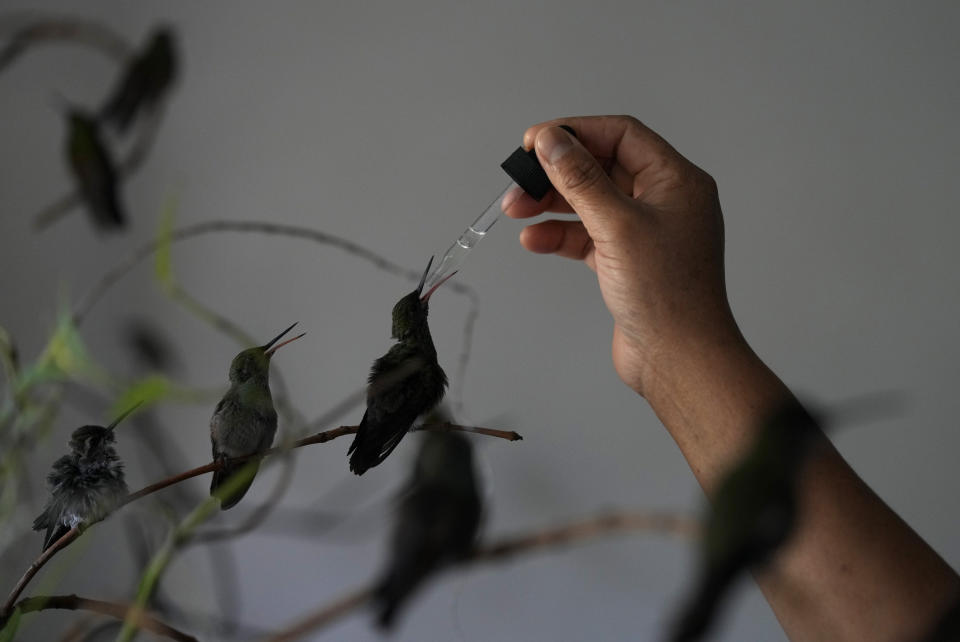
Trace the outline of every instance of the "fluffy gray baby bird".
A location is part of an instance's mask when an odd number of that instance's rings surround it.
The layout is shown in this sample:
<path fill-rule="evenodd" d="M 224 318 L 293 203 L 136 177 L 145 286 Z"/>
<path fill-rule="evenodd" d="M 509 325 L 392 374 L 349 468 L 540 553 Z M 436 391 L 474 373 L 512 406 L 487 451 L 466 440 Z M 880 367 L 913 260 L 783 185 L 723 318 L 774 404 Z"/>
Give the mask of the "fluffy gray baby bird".
<path fill-rule="evenodd" d="M 86 425 L 76 429 L 72 434 L 69 443 L 71 453 L 60 458 L 54 463 L 47 480 L 51 495 L 41 514 L 34 521 L 32 530 L 45 531 L 43 547 L 44 551 L 70 530 L 81 524 L 89 524 L 100 520 L 121 504 L 128 493 L 128 489 L 124 479 L 123 465 L 113 446 L 115 439 L 114 428 L 138 406 L 133 406 L 108 426 Z"/>

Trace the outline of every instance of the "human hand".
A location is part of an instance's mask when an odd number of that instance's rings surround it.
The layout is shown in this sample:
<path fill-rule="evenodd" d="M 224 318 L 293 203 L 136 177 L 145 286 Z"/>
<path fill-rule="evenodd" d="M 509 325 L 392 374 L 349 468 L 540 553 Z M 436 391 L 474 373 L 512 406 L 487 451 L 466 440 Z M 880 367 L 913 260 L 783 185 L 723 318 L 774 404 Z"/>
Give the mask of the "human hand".
<path fill-rule="evenodd" d="M 550 220 L 527 226 L 520 235 L 521 244 L 532 253 L 551 253 L 585 262 L 597 275 L 603 298 L 614 319 L 612 353 L 615 369 L 623 381 L 640 394 L 678 356 L 718 342 L 743 343 L 726 299 L 723 264 L 723 223 L 715 181 L 635 118 L 624 116 L 597 116 L 558 119 L 533 126 L 524 133 L 524 148 L 535 147 L 543 167 L 555 188 L 539 203 L 519 189 L 505 197 L 503 210 L 512 218 L 529 218 L 545 212 L 578 213 L 580 221 Z M 576 133 L 576 139 L 558 126 L 570 125 Z"/>

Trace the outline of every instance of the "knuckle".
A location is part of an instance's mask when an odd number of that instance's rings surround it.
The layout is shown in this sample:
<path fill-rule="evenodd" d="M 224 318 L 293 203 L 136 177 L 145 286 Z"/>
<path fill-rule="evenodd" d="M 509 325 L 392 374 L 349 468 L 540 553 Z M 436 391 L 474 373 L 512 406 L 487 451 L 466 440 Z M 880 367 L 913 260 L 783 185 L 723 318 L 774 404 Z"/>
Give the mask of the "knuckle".
<path fill-rule="evenodd" d="M 563 187 L 570 191 L 577 192 L 588 191 L 600 182 L 604 175 L 603 171 L 599 164 L 592 159 L 580 157 L 576 159 L 561 171 L 561 180 Z"/>

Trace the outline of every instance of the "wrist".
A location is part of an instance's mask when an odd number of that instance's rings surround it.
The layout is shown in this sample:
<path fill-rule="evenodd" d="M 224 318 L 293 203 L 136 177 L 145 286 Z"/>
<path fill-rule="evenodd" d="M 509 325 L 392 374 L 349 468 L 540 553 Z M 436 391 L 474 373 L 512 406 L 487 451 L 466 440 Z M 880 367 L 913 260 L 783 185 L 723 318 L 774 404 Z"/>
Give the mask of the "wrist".
<path fill-rule="evenodd" d="M 753 351 L 740 333 L 736 332 L 688 337 L 682 344 L 672 343 L 670 349 L 660 349 L 650 362 L 643 394 L 680 448 L 704 489 L 709 493 L 731 464 L 739 458 L 752 442 L 756 429 L 768 412 L 791 393 Z"/>

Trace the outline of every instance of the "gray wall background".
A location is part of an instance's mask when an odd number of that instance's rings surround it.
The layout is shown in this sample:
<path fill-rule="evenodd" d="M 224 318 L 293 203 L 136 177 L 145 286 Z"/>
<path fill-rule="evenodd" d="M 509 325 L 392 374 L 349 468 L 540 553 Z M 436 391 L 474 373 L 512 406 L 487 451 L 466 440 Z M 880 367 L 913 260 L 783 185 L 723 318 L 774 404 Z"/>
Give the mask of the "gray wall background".
<path fill-rule="evenodd" d="M 356 240 L 415 271 L 447 246 L 505 183 L 498 165 L 532 123 L 561 115 L 627 113 L 638 116 L 718 179 L 726 219 L 728 284 L 734 312 L 753 347 L 794 390 L 827 403 L 882 389 L 909 393 L 906 414 L 848 428 L 833 438 L 860 475 L 956 568 L 960 560 L 957 484 L 960 285 L 955 247 L 958 231 L 960 6 L 952 2 L 901 3 L 515 2 L 476 3 L 191 3 L 37 2 L 36 7 L 102 19 L 137 42 L 160 20 L 179 30 L 184 72 L 149 162 L 124 190 L 133 225 L 128 235 L 100 237 L 79 213 L 37 236 L 28 218 L 67 187 L 60 118 L 49 106 L 52 88 L 80 103 L 96 104 L 112 82 L 113 68 L 95 53 L 66 47 L 38 48 L 0 77 L 0 266 L 1 324 L 15 334 L 25 358 L 34 357 L 54 323 L 60 294 L 75 299 L 134 246 L 153 237 L 165 198 L 176 198 L 179 224 L 222 218 L 298 223 Z M 611 507 L 699 510 L 703 497 L 679 452 L 646 405 L 617 380 L 609 359 L 610 321 L 589 270 L 576 263 L 526 254 L 515 240 L 522 224 L 502 220 L 457 277 L 477 289 L 482 301 L 464 393 L 464 421 L 515 428 L 527 438 L 518 444 L 476 439 L 491 489 L 488 535 L 554 524 Z M 192 293 L 265 340 L 296 319 L 309 335 L 275 360 L 303 414 L 313 417 L 363 384 L 370 362 L 388 347 L 390 306 L 412 286 L 334 249 L 288 239 L 223 235 L 176 245 L 176 272 Z M 404 619 L 396 640 L 655 639 L 692 574 L 693 548 L 685 541 L 642 535 L 605 539 L 445 577 L 418 596 Z M 353 518 L 313 539 L 256 533 L 232 544 L 244 622 L 274 629 L 380 570 L 390 494 L 399 483 L 416 442 L 408 438 L 390 461 L 357 480 L 346 471 L 347 440 L 301 450 L 286 505 L 336 511 L 362 506 Z M 187 384 L 220 387 L 236 346 L 163 297 L 146 264 L 109 293 L 84 330 L 97 358 L 113 368 L 130 370 L 115 338 L 129 316 L 153 317 L 176 343 Z M 118 600 L 131 594 L 135 576 L 117 516 L 90 533 L 85 551 L 58 559 L 62 591 Z M 756 587 L 744 582 L 731 602 L 717 640 L 778 640 L 784 637 Z M 183 468 L 207 462 L 210 403 L 161 408 L 163 434 L 190 454 Z M 172 566 L 165 587 L 198 611 L 217 612 L 206 553 L 195 549 Z M 442 363 L 453 374 L 466 307 L 464 298 L 440 292 L 430 313 Z M 37 488 L 74 425 L 101 417 L 68 408 L 32 468 Z M 39 548 L 33 533 L 4 555 L 0 576 L 4 592 Z M 352 616 L 328 631 L 327 639 L 378 640 L 367 617 Z M 154 480 L 134 454 L 136 440 L 120 437 L 132 488 Z M 260 475 L 246 502 L 267 496 L 277 469 Z M 24 635 L 65 628 L 70 616 L 53 615 Z M 201 477 L 190 488 L 202 494 L 209 480 Z"/>

